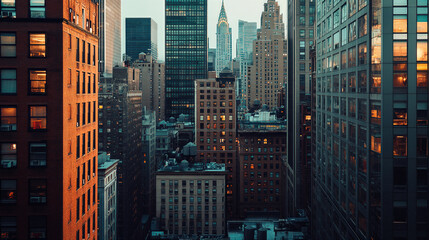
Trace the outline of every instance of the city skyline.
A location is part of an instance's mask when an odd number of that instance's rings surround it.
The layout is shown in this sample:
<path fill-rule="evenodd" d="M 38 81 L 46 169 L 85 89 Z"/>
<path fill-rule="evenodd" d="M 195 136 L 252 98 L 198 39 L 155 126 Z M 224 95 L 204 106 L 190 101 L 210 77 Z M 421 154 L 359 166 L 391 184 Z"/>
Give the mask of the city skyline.
<path fill-rule="evenodd" d="M 158 25 L 158 42 L 159 60 L 165 61 L 165 18 L 164 11 L 165 7 L 164 0 L 150 1 L 150 4 L 146 4 L 150 0 L 123 0 L 122 5 L 122 53 L 125 53 L 125 18 L 144 17 L 152 18 Z M 257 27 L 260 28 L 260 15 L 263 10 L 263 7 L 266 0 L 224 0 L 225 8 L 231 12 L 228 15 L 228 21 L 232 30 L 232 57 L 236 58 L 236 45 L 235 43 L 238 37 L 238 24 L 239 20 L 251 22 L 257 22 Z M 222 0 L 208 0 L 208 28 L 209 48 L 216 48 L 216 27 L 220 10 L 222 4 Z M 286 19 L 287 8 L 286 1 L 278 1 L 284 18 Z M 244 5 L 248 7 L 245 8 L 241 7 Z M 285 26 L 285 30 L 287 31 L 287 26 Z"/>

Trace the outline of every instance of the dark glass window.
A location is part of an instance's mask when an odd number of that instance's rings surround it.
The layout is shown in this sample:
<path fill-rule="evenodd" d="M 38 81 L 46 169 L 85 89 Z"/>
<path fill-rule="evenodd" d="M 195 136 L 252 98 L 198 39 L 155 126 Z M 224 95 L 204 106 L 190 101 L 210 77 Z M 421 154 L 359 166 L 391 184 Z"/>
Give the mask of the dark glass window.
<path fill-rule="evenodd" d="M 16 203 L 16 194 L 17 196 L 16 187 L 16 180 L 9 180 L 4 179 L 0 180 L 0 204 L 9 204 Z"/>
<path fill-rule="evenodd" d="M 0 232 L 1 236 L 0 236 L 2 240 L 15 240 L 17 239 L 16 235 L 17 231 L 16 217 L 12 217 L 0 216 Z"/>
<path fill-rule="evenodd" d="M 29 165 L 32 167 L 37 167 L 46 166 L 47 156 L 47 148 L 46 143 L 30 143 L 29 146 Z"/>
<path fill-rule="evenodd" d="M 0 143 L 0 168 L 15 168 L 17 165 L 17 144 L 15 143 Z"/>
<path fill-rule="evenodd" d="M 16 70 L 14 69 L 0 69 L 0 94 L 16 94 L 17 87 L 16 86 Z"/>
<path fill-rule="evenodd" d="M 46 179 L 30 179 L 29 182 L 29 202 L 35 204 L 42 203 L 46 203 L 47 199 L 47 183 Z"/>
<path fill-rule="evenodd" d="M 30 17 L 33 18 L 45 18 L 45 0 L 30 0 Z"/>
<path fill-rule="evenodd" d="M 47 224 L 46 220 L 46 216 L 30 216 L 29 219 L 29 239 L 46 239 L 46 228 Z"/>
<path fill-rule="evenodd" d="M 16 5 L 15 0 L 1 0 L 0 9 L 2 19 L 3 18 L 16 18 Z"/>

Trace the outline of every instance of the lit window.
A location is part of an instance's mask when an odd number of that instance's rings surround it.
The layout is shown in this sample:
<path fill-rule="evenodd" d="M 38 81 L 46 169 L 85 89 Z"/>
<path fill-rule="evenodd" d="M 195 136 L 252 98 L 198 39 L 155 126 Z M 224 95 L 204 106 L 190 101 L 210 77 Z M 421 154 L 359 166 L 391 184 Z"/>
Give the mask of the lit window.
<path fill-rule="evenodd" d="M 46 70 L 30 70 L 30 92 L 33 94 L 44 94 L 46 91 Z"/>
<path fill-rule="evenodd" d="M 418 15 L 417 18 L 417 32 L 420 33 L 427 33 L 428 31 L 428 18 L 427 14 L 425 15 Z"/>
<path fill-rule="evenodd" d="M 407 73 L 395 73 L 393 79 L 393 86 L 396 87 L 407 87 Z"/>
<path fill-rule="evenodd" d="M 1 10 L 1 17 L 4 18 L 16 18 L 16 9 L 15 0 L 1 0 L 0 8 Z"/>
<path fill-rule="evenodd" d="M 426 72 L 417 72 L 417 87 L 419 87 L 426 88 L 428 85 L 428 73 Z"/>
<path fill-rule="evenodd" d="M 405 41 L 395 41 L 393 44 L 393 53 L 394 61 L 407 61 L 407 42 Z"/>
<path fill-rule="evenodd" d="M 34 33 L 30 34 L 30 57 L 46 57 L 46 34 L 42 33 Z"/>
<path fill-rule="evenodd" d="M 407 125 L 407 104 L 405 103 L 394 103 L 393 121 L 393 125 L 401 125 L 399 126 Z"/>
<path fill-rule="evenodd" d="M 0 146 L 0 168 L 15 168 L 17 164 L 17 147 L 16 143 L 1 143 Z"/>
<path fill-rule="evenodd" d="M 428 42 L 426 41 L 418 41 L 417 44 L 417 61 L 428 61 Z"/>
<path fill-rule="evenodd" d="M 0 107 L 0 118 L 1 120 L 0 131 L 16 131 L 17 127 L 16 111 L 16 107 Z"/>
<path fill-rule="evenodd" d="M 3 179 L 1 180 L 0 181 L 0 204 L 7 204 L 16 203 L 16 180 L 7 180 Z M 1 231 L 2 235 L 2 239 L 3 238 L 4 230 L 2 227 Z"/>
<path fill-rule="evenodd" d="M 407 23 L 408 23 L 407 19 L 407 15 L 394 15 L 393 20 L 393 32 L 396 33 L 407 33 Z"/>
<path fill-rule="evenodd" d="M 41 130 L 46 129 L 46 106 L 30 106 L 30 128 L 33 130 Z"/>
<path fill-rule="evenodd" d="M 16 34 L 14 33 L 0 33 L 0 39 L 1 51 L 0 56 L 3 57 L 16 57 Z"/>
<path fill-rule="evenodd" d="M 47 191 L 46 180 L 44 179 L 33 179 L 29 180 L 29 201 L 31 204 L 35 204 L 46 203 L 47 199 Z"/>
<path fill-rule="evenodd" d="M 15 94 L 16 92 L 16 70 L 14 69 L 3 69 L 1 70 L 0 71 L 0 94 Z"/>
<path fill-rule="evenodd" d="M 45 18 L 45 0 L 30 0 L 30 14 L 31 18 Z"/>

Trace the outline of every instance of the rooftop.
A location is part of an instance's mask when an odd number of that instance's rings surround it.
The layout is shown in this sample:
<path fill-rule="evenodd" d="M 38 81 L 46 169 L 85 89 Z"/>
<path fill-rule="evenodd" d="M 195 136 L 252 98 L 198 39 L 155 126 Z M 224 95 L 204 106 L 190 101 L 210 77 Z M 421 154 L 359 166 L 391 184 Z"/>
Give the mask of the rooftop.
<path fill-rule="evenodd" d="M 119 161 L 118 159 L 110 159 L 110 155 L 106 155 L 108 154 L 105 152 L 99 152 L 98 161 L 98 170 L 104 170 L 108 169 L 114 165 L 120 162 Z"/>
<path fill-rule="evenodd" d="M 170 173 L 177 172 L 175 173 L 183 172 L 181 173 L 202 172 L 225 172 L 225 164 L 219 164 L 214 162 L 208 163 L 195 163 L 191 164 L 186 160 L 182 160 L 180 164 L 178 163 L 177 163 L 176 159 L 168 159 L 170 160 L 166 161 L 165 165 L 158 170 L 158 173 L 163 173 L 161 172 L 167 173 L 172 172 Z"/>

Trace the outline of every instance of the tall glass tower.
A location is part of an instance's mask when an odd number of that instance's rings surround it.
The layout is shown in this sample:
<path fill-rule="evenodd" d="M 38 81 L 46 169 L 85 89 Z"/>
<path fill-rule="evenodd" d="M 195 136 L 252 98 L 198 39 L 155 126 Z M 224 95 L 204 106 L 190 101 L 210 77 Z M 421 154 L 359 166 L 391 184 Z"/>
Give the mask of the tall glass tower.
<path fill-rule="evenodd" d="M 215 67 L 216 71 L 216 75 L 219 76 L 219 74 L 224 68 L 228 68 L 231 63 L 232 59 L 232 30 L 229 25 L 224 5 L 224 1 L 222 0 L 222 5 L 218 20 L 217 26 L 216 39 L 216 65 Z"/>
<path fill-rule="evenodd" d="M 318 0 L 316 32 L 317 36 L 316 89 L 316 139 L 315 156 L 313 164 L 313 191 L 314 239 L 428 239 L 429 214 L 428 207 L 429 192 L 428 163 L 428 43 L 428 0 L 395 0 L 391 1 L 375 0 L 342 0 L 326 1 Z"/>
<path fill-rule="evenodd" d="M 257 22 L 250 22 L 239 20 L 238 25 L 238 36 L 236 48 L 237 54 L 237 58 L 240 64 L 240 73 L 237 79 L 236 89 L 237 98 L 240 99 L 241 104 L 244 108 L 246 106 L 247 90 L 247 72 L 248 66 L 253 65 L 253 41 L 257 39 Z"/>
<path fill-rule="evenodd" d="M 194 100 L 195 89 L 194 85 L 195 79 L 207 79 L 207 57 L 208 53 L 207 34 L 207 0 L 165 0 L 165 15 L 166 19 L 165 40 L 166 68 L 165 72 L 166 82 L 166 117 L 177 117 L 181 114 L 189 114 L 193 116 L 195 107 Z"/>
<path fill-rule="evenodd" d="M 158 30 L 157 23 L 153 19 L 149 18 L 126 18 L 126 52 L 127 56 L 131 57 L 132 61 L 139 60 L 139 54 L 143 52 L 143 53 L 150 54 L 155 61 L 157 60 L 158 56 L 158 37 L 157 39 Z"/>

